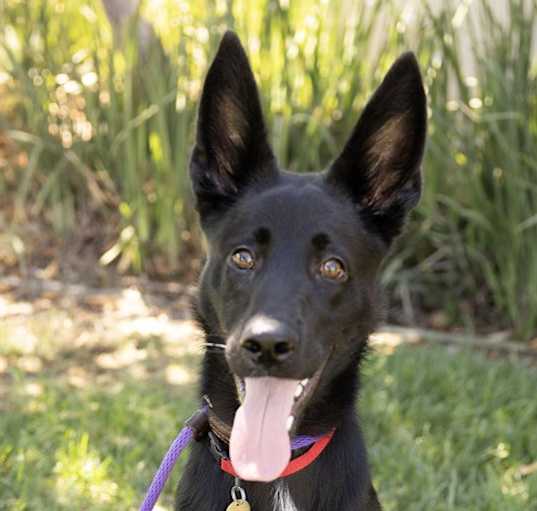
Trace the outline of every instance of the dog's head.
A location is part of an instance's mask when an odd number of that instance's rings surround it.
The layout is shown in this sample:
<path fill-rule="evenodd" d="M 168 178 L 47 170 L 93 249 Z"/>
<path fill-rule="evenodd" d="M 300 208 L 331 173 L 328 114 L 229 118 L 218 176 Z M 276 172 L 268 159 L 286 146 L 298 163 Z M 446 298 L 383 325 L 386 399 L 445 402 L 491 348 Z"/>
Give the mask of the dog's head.
<path fill-rule="evenodd" d="M 380 302 L 376 279 L 381 260 L 401 230 L 407 213 L 419 200 L 421 185 L 420 167 L 426 134 L 426 100 L 415 56 L 407 52 L 396 61 L 365 108 L 342 152 L 324 172 L 313 174 L 292 174 L 279 169 L 269 143 L 255 81 L 246 55 L 236 35 L 226 33 L 208 73 L 200 103 L 197 137 L 190 168 L 196 203 L 209 250 L 200 288 L 200 310 L 211 333 L 225 340 L 226 359 L 231 373 L 246 386 L 245 402 L 235 417 L 231 441 L 231 456 L 236 469 L 244 479 L 270 480 L 278 476 L 286 462 L 284 453 L 289 450 L 289 431 L 293 431 L 313 393 L 317 394 L 358 357 L 377 319 Z"/>

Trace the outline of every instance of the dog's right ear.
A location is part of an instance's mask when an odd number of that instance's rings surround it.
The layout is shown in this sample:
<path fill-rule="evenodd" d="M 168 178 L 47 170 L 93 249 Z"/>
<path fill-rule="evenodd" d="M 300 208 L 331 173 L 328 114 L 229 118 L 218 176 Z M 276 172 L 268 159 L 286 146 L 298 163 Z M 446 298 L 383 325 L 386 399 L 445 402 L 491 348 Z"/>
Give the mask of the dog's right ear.
<path fill-rule="evenodd" d="M 277 172 L 273 154 L 269 145 L 256 84 L 245 52 L 237 36 L 229 30 L 224 36 L 205 80 L 199 110 L 196 142 L 190 164 L 190 172 L 198 211 L 203 222 L 212 215 L 222 211 L 226 207 L 232 204 L 252 181 L 274 176 Z"/>

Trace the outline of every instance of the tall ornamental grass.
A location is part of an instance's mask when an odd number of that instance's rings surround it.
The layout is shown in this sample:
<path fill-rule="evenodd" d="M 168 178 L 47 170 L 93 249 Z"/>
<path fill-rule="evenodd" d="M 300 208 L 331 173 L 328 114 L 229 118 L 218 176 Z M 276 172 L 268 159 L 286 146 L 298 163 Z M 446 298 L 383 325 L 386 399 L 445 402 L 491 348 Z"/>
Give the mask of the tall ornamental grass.
<path fill-rule="evenodd" d="M 418 52 L 430 100 L 430 131 L 425 163 L 425 195 L 397 252 L 386 265 L 384 279 L 398 297 L 405 321 L 417 321 L 422 313 L 441 310 L 448 323 L 457 322 L 472 328 L 477 317 L 492 328 L 514 330 L 520 338 L 529 339 L 537 333 L 537 177 L 537 113 L 535 56 L 532 51 L 536 4 L 521 0 L 506 0 L 507 13 L 500 13 L 489 0 L 442 2 L 433 9 L 425 2 L 417 2 L 414 9 L 406 2 L 281 0 L 227 1 L 146 1 L 128 23 L 111 28 L 99 1 L 76 2 L 4 0 L 0 5 L 0 60 L 1 128 L 28 156 L 23 167 L 0 174 L 0 191 L 12 199 L 16 222 L 40 215 L 63 235 L 77 228 L 77 213 L 83 208 L 99 212 L 104 224 L 118 225 L 117 240 L 102 253 L 101 264 L 119 262 L 120 269 L 141 271 L 156 254 L 173 265 L 178 263 L 184 241 L 196 236 L 186 169 L 195 123 L 195 109 L 207 65 L 225 28 L 237 30 L 248 50 L 260 86 L 274 149 L 281 163 L 292 170 L 308 171 L 323 168 L 340 149 L 369 94 L 400 51 L 411 48 Z"/>
<path fill-rule="evenodd" d="M 536 336 L 537 328 L 537 79 L 536 55 L 533 51 L 537 15 L 537 4 L 519 0 L 506 2 L 506 12 L 498 11 L 488 1 L 475 2 L 470 11 L 466 2 L 449 3 L 438 13 L 425 8 L 421 22 L 420 54 L 429 64 L 425 69 L 431 110 L 429 143 L 425 161 L 425 195 L 399 253 L 388 267 L 384 277 L 395 286 L 410 318 L 417 303 L 422 310 L 442 309 L 450 320 L 462 320 L 471 329 L 478 317 L 491 330 L 508 329 L 524 340 Z M 463 64 L 469 57 L 472 70 L 472 74 L 466 74 Z"/>

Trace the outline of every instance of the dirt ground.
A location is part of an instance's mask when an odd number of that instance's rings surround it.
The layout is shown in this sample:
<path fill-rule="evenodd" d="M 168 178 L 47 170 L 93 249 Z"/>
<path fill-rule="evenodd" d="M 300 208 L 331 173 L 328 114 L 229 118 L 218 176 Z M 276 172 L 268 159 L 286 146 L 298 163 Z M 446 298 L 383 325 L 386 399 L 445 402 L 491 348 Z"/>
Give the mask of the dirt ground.
<path fill-rule="evenodd" d="M 193 287 L 176 284 L 159 284 L 127 279 L 123 287 L 98 289 L 51 280 L 25 280 L 13 276 L 0 278 L 0 398 L 7 391 L 9 380 L 14 377 L 11 369 L 19 370 L 31 383 L 31 377 L 43 371 L 54 374 L 76 388 L 90 383 L 102 385 L 112 384 L 116 380 L 117 372 L 126 373 L 137 378 L 145 378 L 160 373 L 169 383 L 186 383 L 195 380 L 192 364 L 177 365 L 172 361 L 198 357 L 201 352 L 200 333 L 191 318 L 190 305 Z"/>
<path fill-rule="evenodd" d="M 23 278 L 13 275 L 0 278 L 0 400 L 14 374 L 11 368 L 21 372 L 30 383 L 32 376 L 44 371 L 65 380 L 67 384 L 79 387 L 89 384 L 109 385 L 117 381 L 118 372 L 138 378 L 159 377 L 171 383 L 194 383 L 197 361 L 202 351 L 201 334 L 191 316 L 191 301 L 195 291 L 194 285 L 158 282 L 137 278 L 122 278 L 118 287 L 100 288 L 79 284 L 70 284 L 54 279 Z M 419 344 L 426 342 L 446 344 L 453 350 L 468 346 L 487 351 L 490 357 L 509 355 L 524 356 L 537 362 L 537 346 L 512 343 L 501 337 L 478 338 L 390 326 L 385 326 L 371 337 L 376 350 L 393 351 L 400 343 Z"/>

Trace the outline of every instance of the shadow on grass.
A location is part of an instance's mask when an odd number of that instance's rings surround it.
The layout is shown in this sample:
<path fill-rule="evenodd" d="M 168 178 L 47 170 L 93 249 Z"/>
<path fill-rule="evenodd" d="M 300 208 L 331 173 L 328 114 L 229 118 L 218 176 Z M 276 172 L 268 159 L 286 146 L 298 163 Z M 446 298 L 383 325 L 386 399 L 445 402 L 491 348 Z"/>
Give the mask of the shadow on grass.
<path fill-rule="evenodd" d="M 116 511 L 137 509 L 159 461 L 187 416 L 196 408 L 196 375 L 201 353 L 190 323 L 174 325 L 185 330 L 181 338 L 153 335 L 129 335 L 104 342 L 101 337 L 82 344 L 60 336 L 55 341 L 54 357 L 41 352 L 31 353 L 3 352 L 7 365 L 0 373 L 4 396 L 1 402 L 0 441 L 0 510 L 79 510 Z M 390 354 L 374 353 L 364 365 L 363 394 L 358 406 L 368 443 L 373 473 L 385 510 L 442 511 L 465 509 L 489 511 L 526 511 L 537 509 L 537 399 L 537 372 L 519 361 L 489 360 L 481 355 L 436 348 L 401 346 Z M 159 503 L 160 510 L 172 510 L 173 489 L 186 460 L 181 459 Z"/>
<path fill-rule="evenodd" d="M 401 346 L 390 356 L 374 355 L 365 367 L 364 392 L 359 405 L 379 494 L 385 510 L 440 511 L 467 509 L 490 511 L 526 511 L 537 509 L 537 398 L 537 372 L 518 361 L 502 359 L 492 361 L 477 353 L 456 351 L 443 348 Z"/>
<path fill-rule="evenodd" d="M 135 345 L 142 346 L 145 353 L 143 360 L 134 359 L 131 364 L 105 369 L 94 361 L 104 354 L 112 356 L 112 352 L 71 354 L 67 351 L 58 358 L 60 362 L 30 376 L 19 369 L 9 370 L 9 393 L 3 404 L 0 450 L 1 509 L 87 509 L 102 510 L 135 509 L 162 456 L 184 421 L 196 406 L 196 384 L 194 376 L 199 357 L 189 354 L 171 359 L 166 353 L 164 340 L 152 337 L 136 339 Z M 161 504 L 171 509 L 171 484 Z M 79 366 L 81 356 L 86 362 Z M 68 361 L 76 361 L 75 365 L 68 365 Z"/>

